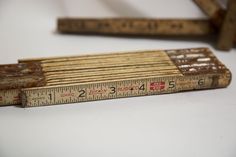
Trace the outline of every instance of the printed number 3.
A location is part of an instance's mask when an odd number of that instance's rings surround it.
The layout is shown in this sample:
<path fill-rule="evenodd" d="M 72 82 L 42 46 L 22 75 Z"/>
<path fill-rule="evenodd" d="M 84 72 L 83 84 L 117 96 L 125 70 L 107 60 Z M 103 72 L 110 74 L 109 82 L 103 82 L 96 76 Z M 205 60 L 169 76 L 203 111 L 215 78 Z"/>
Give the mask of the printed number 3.
<path fill-rule="evenodd" d="M 110 87 L 111 91 L 110 94 L 114 94 L 116 92 L 116 88 L 114 87 Z"/>

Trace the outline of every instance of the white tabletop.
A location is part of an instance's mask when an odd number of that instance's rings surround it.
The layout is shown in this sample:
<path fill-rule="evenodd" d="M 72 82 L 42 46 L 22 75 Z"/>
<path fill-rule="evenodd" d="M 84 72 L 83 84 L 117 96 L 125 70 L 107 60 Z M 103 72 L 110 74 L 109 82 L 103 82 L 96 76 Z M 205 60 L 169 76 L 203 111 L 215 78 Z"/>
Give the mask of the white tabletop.
<path fill-rule="evenodd" d="M 0 64 L 16 63 L 16 59 L 38 57 L 89 54 L 103 52 L 112 52 L 138 50 L 183 48 L 198 47 L 210 47 L 218 58 L 231 70 L 233 77 L 231 85 L 223 89 L 209 90 L 162 95 L 119 99 L 91 102 L 32 108 L 21 108 L 12 106 L 0 107 L 0 157 L 50 157 L 54 156 L 108 157 L 114 156 L 131 157 L 155 156 L 168 157 L 211 157 L 236 157 L 236 84 L 234 76 L 236 75 L 236 50 L 234 49 L 229 52 L 216 51 L 212 45 L 217 39 L 206 40 L 170 39 L 159 39 L 114 37 L 71 35 L 61 35 L 56 32 L 56 18 L 62 16 L 89 17 L 116 17 L 123 16 L 134 17 L 181 18 L 186 17 L 191 18 L 206 17 L 192 1 L 180 0 L 81 0 L 0 0 Z"/>

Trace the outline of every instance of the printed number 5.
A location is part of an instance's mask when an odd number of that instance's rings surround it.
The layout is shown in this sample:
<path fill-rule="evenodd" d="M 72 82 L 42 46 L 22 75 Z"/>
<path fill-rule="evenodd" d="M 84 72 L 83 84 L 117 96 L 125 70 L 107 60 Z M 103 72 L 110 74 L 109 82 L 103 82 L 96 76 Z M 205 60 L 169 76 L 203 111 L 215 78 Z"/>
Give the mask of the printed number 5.
<path fill-rule="evenodd" d="M 169 88 L 175 88 L 175 81 L 169 81 Z"/>

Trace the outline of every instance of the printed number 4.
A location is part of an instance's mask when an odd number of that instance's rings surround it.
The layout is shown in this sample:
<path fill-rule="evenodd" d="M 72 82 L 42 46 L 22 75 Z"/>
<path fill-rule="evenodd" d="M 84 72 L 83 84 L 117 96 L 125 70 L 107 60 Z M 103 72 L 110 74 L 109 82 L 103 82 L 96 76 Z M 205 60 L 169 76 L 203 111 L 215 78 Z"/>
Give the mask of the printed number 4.
<path fill-rule="evenodd" d="M 142 84 L 139 88 L 139 90 L 145 90 L 144 84 Z"/>

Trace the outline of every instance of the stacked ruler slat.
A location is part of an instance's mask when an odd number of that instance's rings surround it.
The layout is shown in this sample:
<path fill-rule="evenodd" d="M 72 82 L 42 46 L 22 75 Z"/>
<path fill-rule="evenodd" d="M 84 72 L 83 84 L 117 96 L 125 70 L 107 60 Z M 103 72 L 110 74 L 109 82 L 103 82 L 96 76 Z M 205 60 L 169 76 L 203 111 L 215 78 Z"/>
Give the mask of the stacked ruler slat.
<path fill-rule="evenodd" d="M 99 56 L 96 58 L 92 57 L 82 58 L 69 58 L 63 61 L 59 60 L 45 60 L 41 61 L 41 65 L 46 79 L 46 85 L 56 85 L 61 84 L 91 82 L 97 81 L 112 80 L 121 80 L 127 78 L 134 78 L 146 76 L 146 77 L 153 76 L 162 76 L 175 75 L 179 74 L 179 72 L 175 65 L 171 62 L 167 54 L 163 53 L 156 53 L 156 51 L 147 52 L 143 53 L 135 53 L 123 54 L 111 55 Z"/>

